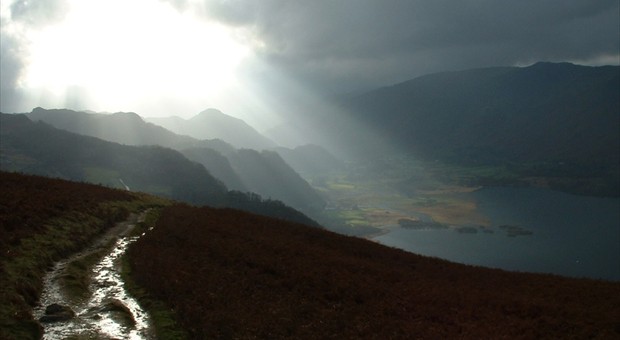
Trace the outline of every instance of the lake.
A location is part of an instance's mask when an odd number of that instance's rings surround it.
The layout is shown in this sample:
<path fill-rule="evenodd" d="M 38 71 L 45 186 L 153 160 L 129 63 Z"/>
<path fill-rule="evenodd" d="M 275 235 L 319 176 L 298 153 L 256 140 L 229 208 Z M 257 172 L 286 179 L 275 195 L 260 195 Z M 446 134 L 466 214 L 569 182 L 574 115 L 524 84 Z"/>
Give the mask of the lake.
<path fill-rule="evenodd" d="M 416 229 L 394 228 L 390 232 L 373 238 L 380 243 L 403 249 L 414 253 L 442 258 L 456 262 L 517 271 L 552 273 L 567 276 L 597 278 L 620 281 L 620 198 L 599 198 L 573 195 L 546 189 L 532 188 L 501 188 L 486 188 L 470 193 L 462 194 L 474 199 L 480 212 L 488 217 L 492 224 L 491 228 L 482 228 L 475 226 L 460 229 L 454 228 Z"/>

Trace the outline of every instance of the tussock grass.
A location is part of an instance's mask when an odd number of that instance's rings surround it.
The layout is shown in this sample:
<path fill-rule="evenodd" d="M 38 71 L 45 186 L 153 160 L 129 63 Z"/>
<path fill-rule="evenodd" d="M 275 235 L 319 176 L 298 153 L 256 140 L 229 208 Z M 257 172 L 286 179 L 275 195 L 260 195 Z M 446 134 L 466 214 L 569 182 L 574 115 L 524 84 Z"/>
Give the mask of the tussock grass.
<path fill-rule="evenodd" d="M 127 217 L 130 212 L 136 212 L 152 206 L 160 206 L 163 201 L 149 196 L 92 185 L 13 173 L 0 172 L 0 254 L 0 306 L 0 339 L 38 339 L 41 335 L 41 327 L 32 317 L 30 310 L 37 302 L 42 290 L 42 282 L 45 272 L 52 263 L 82 249 L 105 230 Z"/>

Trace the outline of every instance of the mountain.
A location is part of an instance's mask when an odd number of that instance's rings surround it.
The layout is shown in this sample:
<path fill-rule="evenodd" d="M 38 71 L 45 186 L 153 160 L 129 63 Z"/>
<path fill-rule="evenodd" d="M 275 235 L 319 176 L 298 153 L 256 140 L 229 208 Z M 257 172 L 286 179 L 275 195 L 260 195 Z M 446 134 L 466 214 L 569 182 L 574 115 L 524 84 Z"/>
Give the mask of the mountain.
<path fill-rule="evenodd" d="M 251 191 L 259 193 L 264 196 L 283 201 L 300 210 L 306 212 L 319 211 L 323 209 L 325 202 L 312 187 L 287 164 L 284 161 L 276 152 L 264 150 L 260 152 L 249 149 L 240 149 L 234 154 L 228 156 L 234 169 Z"/>
<path fill-rule="evenodd" d="M 226 157 L 219 152 L 209 148 L 189 148 L 189 149 L 180 150 L 187 158 L 204 165 L 214 176 L 224 182 L 224 183 L 229 189 L 244 192 L 249 191 L 238 174 L 235 171 L 231 165 L 227 157 Z M 227 153 L 228 154 L 236 152 L 235 150 Z"/>
<path fill-rule="evenodd" d="M 48 110 L 38 107 L 31 112 L 26 114 L 32 121 L 43 121 L 57 128 L 83 135 L 91 136 L 118 143 L 130 145 L 158 145 L 175 149 L 181 149 L 195 147 L 206 147 L 224 151 L 235 149 L 223 141 L 213 140 L 201 140 L 176 134 L 160 126 L 146 122 L 136 113 L 119 112 L 112 114 L 101 114 L 76 111 L 65 109 L 52 109 Z"/>
<path fill-rule="evenodd" d="M 210 108 L 187 120 L 178 117 L 156 118 L 145 118 L 150 122 L 164 127 L 178 134 L 191 136 L 198 139 L 220 139 L 229 143 L 238 148 L 247 148 L 259 150 L 271 148 L 277 146 L 274 142 L 262 135 L 243 120 L 229 116 L 216 109 Z"/>
<path fill-rule="evenodd" d="M 346 106 L 360 119 L 380 130 L 382 135 L 409 149 L 431 157 L 451 157 L 464 161 L 478 162 L 491 161 L 589 161 L 604 158 L 617 163 L 620 152 L 620 133 L 618 129 L 620 122 L 620 66 L 589 67 L 563 63 L 539 63 L 528 67 L 500 67 L 434 74 L 417 78 L 400 84 L 376 90 L 354 98 Z"/>
<path fill-rule="evenodd" d="M 69 110 L 47 110 L 37 107 L 28 116 L 51 124 L 58 128 L 96 137 L 109 141 L 134 145 L 158 145 L 172 148 L 183 152 L 186 157 L 201 164 L 213 175 L 224 182 L 230 189 L 243 192 L 252 191 L 264 197 L 282 201 L 295 208 L 308 212 L 323 206 L 323 201 L 314 190 L 289 166 L 279 156 L 275 157 L 268 152 L 239 151 L 222 140 L 199 140 L 192 137 L 179 135 L 159 126 L 144 121 L 135 113 L 118 113 L 110 115 L 100 114 L 91 114 Z M 262 172 L 262 176 L 253 174 L 254 170 Z"/>
<path fill-rule="evenodd" d="M 214 172 L 219 174 L 232 168 L 233 172 L 228 174 L 222 174 L 223 178 L 236 184 L 240 182 L 242 188 L 237 190 L 244 190 L 257 193 L 264 197 L 282 201 L 294 208 L 310 214 L 322 210 L 325 204 L 324 199 L 294 170 L 276 152 L 267 150 L 259 151 L 248 149 L 240 149 L 225 155 L 230 163 L 226 163 L 207 149 L 193 149 L 183 150 L 184 154 L 190 159 L 210 167 L 215 163 L 221 164 L 218 170 Z"/>
<path fill-rule="evenodd" d="M 213 177 L 202 165 L 189 161 L 179 152 L 158 146 L 129 146 L 105 141 L 92 137 L 79 135 L 54 128 L 44 123 L 34 123 L 25 116 L 2 114 L 0 118 L 1 157 L 0 168 L 6 171 L 15 171 L 86 182 L 99 183 L 113 187 L 122 188 L 128 187 L 133 191 L 141 191 L 194 203 L 215 205 L 223 202 L 227 190 L 223 183 Z"/>
<path fill-rule="evenodd" d="M 21 172 L 101 184 L 119 188 L 128 188 L 134 191 L 141 191 L 195 204 L 230 207 L 314 226 L 319 226 L 316 222 L 272 197 L 264 200 L 260 195 L 226 191 L 226 186 L 199 163 L 190 161 L 178 151 L 158 146 L 132 146 L 115 143 L 88 136 L 79 135 L 55 128 L 43 122 L 34 123 L 24 115 L 0 114 L 0 170 Z M 145 123 L 135 125 L 139 128 Z"/>
<path fill-rule="evenodd" d="M 432 74 L 370 92 L 344 101 L 342 105 L 352 118 L 372 127 L 379 135 L 401 150 L 419 156 L 470 165 L 488 164 L 526 167 L 529 175 L 560 176 L 566 175 L 575 179 L 591 176 L 617 182 L 620 173 L 620 66 L 587 67 L 564 63 L 538 63 L 528 67 L 498 67 Z M 344 134 L 349 145 L 361 152 L 372 147 L 374 140 L 352 134 Z"/>

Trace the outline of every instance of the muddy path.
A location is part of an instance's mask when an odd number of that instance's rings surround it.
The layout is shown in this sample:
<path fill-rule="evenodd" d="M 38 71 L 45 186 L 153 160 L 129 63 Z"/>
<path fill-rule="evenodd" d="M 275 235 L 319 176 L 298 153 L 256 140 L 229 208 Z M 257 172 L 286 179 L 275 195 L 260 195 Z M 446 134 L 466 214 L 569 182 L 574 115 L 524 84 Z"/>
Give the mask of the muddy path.
<path fill-rule="evenodd" d="M 126 291 L 121 276 L 121 258 L 130 243 L 138 238 L 128 236 L 136 224 L 144 220 L 146 212 L 139 214 L 133 214 L 125 221 L 117 224 L 100 237 L 88 248 L 62 261 L 57 262 L 44 278 L 44 288 L 39 305 L 33 311 L 34 319 L 41 320 L 44 328 L 44 339 L 84 338 L 89 339 L 150 339 L 154 338 L 148 315 Z M 96 263 L 91 267 L 85 268 L 91 280 L 86 296 L 73 294 L 63 285 L 62 276 L 67 274 L 67 268 L 73 263 L 78 263 L 89 256 L 96 256 Z M 65 320 L 49 322 L 50 314 L 45 308 L 54 304 L 69 308 L 72 316 Z"/>

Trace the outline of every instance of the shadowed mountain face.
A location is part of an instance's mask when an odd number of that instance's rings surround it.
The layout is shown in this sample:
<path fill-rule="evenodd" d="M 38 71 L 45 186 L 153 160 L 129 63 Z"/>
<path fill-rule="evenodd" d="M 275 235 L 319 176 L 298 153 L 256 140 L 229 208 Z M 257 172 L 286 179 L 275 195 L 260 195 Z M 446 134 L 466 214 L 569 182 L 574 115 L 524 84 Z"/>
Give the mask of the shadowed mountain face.
<path fill-rule="evenodd" d="M 264 196 L 284 201 L 292 206 L 305 212 L 319 211 L 323 209 L 325 202 L 312 187 L 291 168 L 276 152 L 270 151 L 265 151 L 259 152 L 255 150 L 245 149 L 240 149 L 234 154 L 228 155 L 232 165 L 243 181 L 251 191 L 259 193 Z"/>
<path fill-rule="evenodd" d="M 223 200 L 227 190 L 221 182 L 210 175 L 200 164 L 189 161 L 177 151 L 156 146 L 128 146 L 79 135 L 56 129 L 44 123 L 33 123 L 25 115 L 13 115 L 1 114 L 1 166 L 3 170 L 16 171 L 87 182 L 99 183 L 114 187 L 123 188 L 128 187 L 132 190 L 147 192 L 197 204 L 220 204 Z"/>
<path fill-rule="evenodd" d="M 198 139 L 220 139 L 229 143 L 238 148 L 247 148 L 259 150 L 271 148 L 277 146 L 274 142 L 268 139 L 242 120 L 227 115 L 215 109 L 208 109 L 188 120 L 177 117 L 157 118 L 146 118 L 147 121 L 157 124 L 178 134 L 191 136 Z"/>
<path fill-rule="evenodd" d="M 238 150 L 221 140 L 199 140 L 192 137 L 179 135 L 159 126 L 145 122 L 135 113 L 118 113 L 110 115 L 79 112 L 68 110 L 48 110 L 37 108 L 29 115 L 33 119 L 45 121 L 58 128 L 115 142 L 133 145 L 158 145 L 180 150 L 188 158 L 203 165 L 211 175 L 222 181 L 229 189 L 243 192 L 252 191 L 264 197 L 282 201 L 295 208 L 306 212 L 313 211 L 323 206 L 324 202 L 309 184 L 304 180 L 274 152 L 253 152 L 249 150 Z"/>
<path fill-rule="evenodd" d="M 224 158 L 221 154 L 215 154 L 212 150 L 200 148 L 182 150 L 185 156 L 204 165 L 217 177 L 222 179 L 230 188 L 235 190 L 255 192 L 265 197 L 282 201 L 299 210 L 309 213 L 320 211 L 324 207 L 325 202 L 312 187 L 275 152 L 264 150 L 260 152 L 249 149 L 242 149 L 226 154 Z"/>
<path fill-rule="evenodd" d="M 227 158 L 217 151 L 207 148 L 191 148 L 180 151 L 189 159 L 204 165 L 215 177 L 223 181 L 230 190 L 235 190 L 243 192 L 249 191 L 248 189 L 239 176 L 235 171 Z"/>
<path fill-rule="evenodd" d="M 539 63 L 528 67 L 499 67 L 433 74 L 343 100 L 340 104 L 343 112 L 349 112 L 351 120 L 372 128 L 376 135 L 360 135 L 336 123 L 326 126 L 334 134 L 338 134 L 352 153 L 373 160 L 380 159 L 396 150 L 404 154 L 461 165 L 502 167 L 524 179 L 533 177 L 542 178 L 554 189 L 589 195 L 620 196 L 620 66 L 589 67 L 563 63 Z M 380 142 L 386 142 L 391 148 L 382 147 Z"/>
<path fill-rule="evenodd" d="M 617 167 L 620 155 L 620 67 L 587 67 L 568 64 L 539 63 L 525 68 L 507 67 L 478 69 L 429 75 L 389 87 L 379 89 L 348 100 L 345 105 L 355 118 L 378 130 L 381 136 L 388 138 L 401 149 L 431 158 L 440 158 L 467 163 L 533 162 L 543 161 L 584 164 L 593 163 Z"/>
<path fill-rule="evenodd" d="M 224 184 L 210 174 L 201 164 L 190 161 L 177 151 L 159 146 L 131 146 L 110 142 L 57 129 L 43 122 L 34 123 L 24 115 L 0 114 L 0 171 L 17 171 L 26 173 L 94 183 L 122 189 L 145 192 L 195 204 L 232 207 L 271 217 L 317 226 L 316 222 L 279 201 L 262 199 L 259 195 L 236 192 L 228 192 Z"/>

